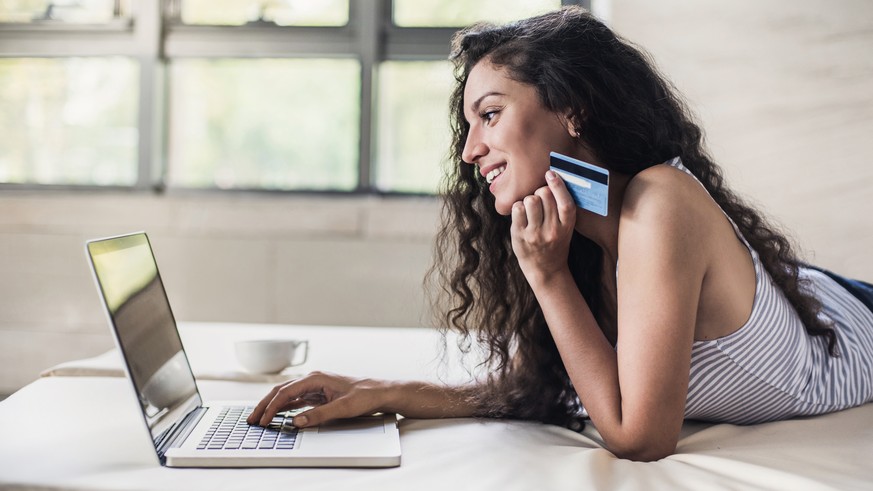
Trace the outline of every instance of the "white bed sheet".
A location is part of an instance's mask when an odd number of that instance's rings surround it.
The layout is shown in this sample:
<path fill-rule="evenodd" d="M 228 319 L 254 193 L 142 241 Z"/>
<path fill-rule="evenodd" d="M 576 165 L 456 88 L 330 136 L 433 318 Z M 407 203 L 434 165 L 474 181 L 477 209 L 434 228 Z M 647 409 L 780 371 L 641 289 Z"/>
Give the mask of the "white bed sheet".
<path fill-rule="evenodd" d="M 333 490 L 342 489 L 405 490 L 644 490 L 674 489 L 873 490 L 873 404 L 828 415 L 750 426 L 685 424 L 676 454 L 655 463 L 640 463 L 617 459 L 598 444 L 596 431 L 591 426 L 581 434 L 560 428 L 531 422 L 468 420 L 401 420 L 402 465 L 393 469 L 166 469 L 158 465 L 127 381 L 118 377 L 53 377 L 40 379 L 0 403 L 0 489 L 177 490 L 256 489 Z M 433 347 L 431 334 L 400 331 L 356 331 L 325 329 L 314 337 L 326 342 L 359 342 L 348 337 L 360 335 L 376 343 L 381 335 L 404 339 L 408 351 L 370 367 L 374 376 L 400 372 L 412 376 L 430 369 L 432 358 L 422 353 Z M 204 399 L 258 399 L 271 384 L 232 381 L 200 380 Z M 313 352 L 316 368 L 342 368 L 342 364 L 359 363 Z M 187 342 L 210 329 L 196 325 L 182 336 Z"/>
<path fill-rule="evenodd" d="M 635 490 L 680 489 L 865 490 L 873 484 L 873 405 L 813 418 L 742 427 L 727 425 L 687 425 L 675 455 L 654 463 L 639 463 L 617 459 L 588 436 L 556 427 L 527 422 L 462 419 L 458 420 L 401 420 L 402 465 L 394 469 L 208 469 L 168 469 L 159 466 L 124 379 L 91 377 L 40 379 L 0 404 L 0 489 L 176 490 L 180 491 L 283 488 L 298 490 L 507 490 Z M 261 384 L 208 381 L 201 383 L 205 395 L 250 397 L 260 393 Z"/>

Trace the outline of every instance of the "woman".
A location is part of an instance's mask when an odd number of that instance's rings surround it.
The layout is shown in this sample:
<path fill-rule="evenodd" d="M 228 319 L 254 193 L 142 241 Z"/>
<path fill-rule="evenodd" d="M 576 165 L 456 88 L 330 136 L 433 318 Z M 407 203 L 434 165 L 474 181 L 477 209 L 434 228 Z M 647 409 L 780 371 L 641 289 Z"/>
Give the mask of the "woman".
<path fill-rule="evenodd" d="M 873 313 L 860 301 L 868 284 L 848 283 L 858 297 L 821 272 L 803 266 L 793 254 L 788 241 L 726 188 L 719 169 L 704 151 L 700 131 L 673 90 L 640 53 L 583 10 L 573 7 L 500 27 L 479 25 L 458 33 L 453 45 L 458 86 L 452 96 L 454 148 L 434 274 L 449 297 L 445 325 L 486 345 L 490 375 L 479 386 L 457 387 L 353 379 L 318 373 L 275 387 L 253 411 L 249 423 L 267 423 L 277 411 L 313 404 L 317 406 L 294 418 L 297 426 L 311 426 L 332 419 L 386 410 L 415 418 L 483 416 L 531 419 L 579 429 L 583 407 L 612 452 L 623 458 L 654 461 L 674 452 L 684 418 L 747 424 L 840 410 L 873 400 Z M 608 214 L 604 217 L 576 207 L 563 181 L 548 168 L 552 150 L 610 170 Z"/>

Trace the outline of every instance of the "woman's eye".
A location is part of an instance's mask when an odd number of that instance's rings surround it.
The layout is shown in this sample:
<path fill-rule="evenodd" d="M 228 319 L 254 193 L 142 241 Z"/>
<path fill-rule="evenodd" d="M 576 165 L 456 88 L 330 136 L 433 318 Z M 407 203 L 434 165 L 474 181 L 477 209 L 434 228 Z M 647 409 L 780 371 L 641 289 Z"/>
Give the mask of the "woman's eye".
<path fill-rule="evenodd" d="M 480 118 L 484 121 L 488 123 L 490 123 L 497 115 L 499 111 L 495 110 L 488 110 L 490 111 L 485 111 L 480 114 Z"/>

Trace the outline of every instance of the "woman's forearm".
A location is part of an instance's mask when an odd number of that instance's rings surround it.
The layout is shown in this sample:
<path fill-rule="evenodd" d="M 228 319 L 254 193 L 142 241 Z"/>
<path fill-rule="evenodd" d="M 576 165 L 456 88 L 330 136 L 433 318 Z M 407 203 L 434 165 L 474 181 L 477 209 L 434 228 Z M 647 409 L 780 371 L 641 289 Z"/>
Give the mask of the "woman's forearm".
<path fill-rule="evenodd" d="M 568 272 L 541 282 L 534 282 L 532 286 L 542 309 L 566 370 L 590 415 L 599 429 L 618 428 L 622 423 L 621 396 L 615 351 L 607 341 Z"/>
<path fill-rule="evenodd" d="M 656 384 L 640 380 L 669 379 L 668 384 L 679 377 L 671 378 L 662 373 L 637 373 L 632 369 L 627 370 L 622 378 L 619 374 L 619 362 L 617 354 L 605 337 L 569 274 L 564 274 L 541 283 L 537 282 L 532 285 L 568 374 L 585 408 L 610 450 L 620 457 L 638 460 L 655 460 L 674 452 L 682 419 L 682 401 L 676 402 L 681 396 L 670 399 L 665 394 L 676 387 L 657 390 L 657 398 L 650 397 Z"/>
<path fill-rule="evenodd" d="M 445 386 L 422 382 L 389 382 L 386 387 L 386 402 L 383 409 L 388 412 L 398 413 L 406 417 L 426 419 L 437 418 L 450 418 L 471 417 L 476 413 L 476 407 L 470 397 L 477 389 L 475 385 L 461 386 Z"/>

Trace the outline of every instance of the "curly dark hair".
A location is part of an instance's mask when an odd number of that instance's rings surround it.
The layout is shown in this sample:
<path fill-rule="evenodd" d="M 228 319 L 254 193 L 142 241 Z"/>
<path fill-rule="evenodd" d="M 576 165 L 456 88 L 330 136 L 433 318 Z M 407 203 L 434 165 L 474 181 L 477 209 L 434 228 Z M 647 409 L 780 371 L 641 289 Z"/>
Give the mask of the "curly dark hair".
<path fill-rule="evenodd" d="M 822 305 L 804 290 L 798 275 L 799 262 L 787 237 L 727 188 L 721 170 L 708 155 L 703 142 L 703 134 L 672 84 L 659 74 L 646 53 L 620 37 L 579 6 L 567 8 L 502 26 L 480 23 L 456 33 L 452 45 L 456 84 L 450 102 L 453 145 L 443 187 L 442 227 L 436 237 L 434 262 L 427 279 L 439 288 L 433 299 L 441 327 L 461 333 L 459 345 L 468 352 L 475 343 L 483 347 L 488 374 L 481 390 L 472 396 L 480 416 L 527 419 L 579 429 L 580 403 L 547 326 L 541 310 L 513 254 L 509 232 L 511 219 L 495 212 L 494 199 L 476 168 L 461 159 L 469 128 L 464 116 L 463 93 L 470 70 L 483 59 L 505 69 L 514 80 L 534 87 L 544 107 L 559 114 L 569 114 L 581 129 L 583 143 L 609 170 L 629 176 L 677 156 L 699 180 L 759 254 L 764 267 L 794 307 L 810 335 L 826 337 L 832 355 L 835 349 L 835 333 L 817 315 Z M 594 242 L 574 232 L 568 262 L 575 282 L 595 317 L 602 322 L 607 312 L 601 279 L 604 254 Z"/>

